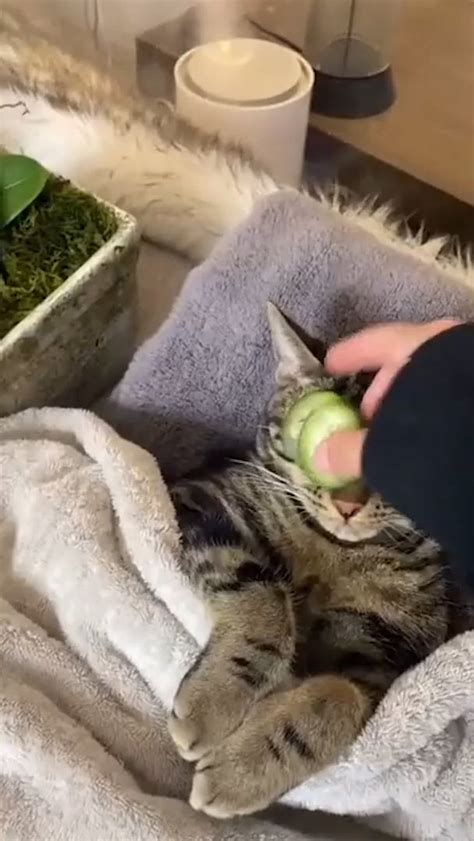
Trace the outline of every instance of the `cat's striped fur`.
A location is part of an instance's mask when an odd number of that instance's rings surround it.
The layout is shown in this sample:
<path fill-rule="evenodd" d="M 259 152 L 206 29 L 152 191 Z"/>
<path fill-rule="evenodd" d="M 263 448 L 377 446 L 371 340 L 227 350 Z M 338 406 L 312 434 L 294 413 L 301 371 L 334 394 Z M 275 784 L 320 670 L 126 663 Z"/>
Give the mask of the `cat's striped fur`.
<path fill-rule="evenodd" d="M 447 598 L 438 550 L 403 518 L 374 497 L 347 523 L 324 491 L 308 487 L 303 475 L 278 455 L 278 428 L 286 406 L 308 387 L 347 387 L 348 383 L 332 383 L 291 332 L 273 314 L 273 324 L 280 361 L 276 395 L 256 450 L 239 463 L 230 459 L 174 488 L 174 498 L 184 535 L 183 559 L 214 614 L 214 629 L 207 649 L 179 690 L 169 728 L 182 755 L 198 760 L 192 795 L 193 805 L 219 817 L 260 809 L 340 755 L 351 744 L 392 680 L 447 637 Z M 247 215 L 257 197 L 273 192 L 277 185 L 238 150 L 225 149 L 174 118 L 168 108 L 130 96 L 96 70 L 64 53 L 16 17 L 0 10 L 0 144 L 35 157 L 56 172 L 136 214 L 147 237 L 201 260 L 219 237 Z"/>
<path fill-rule="evenodd" d="M 213 815 L 222 816 L 259 810 L 337 758 L 351 745 L 386 690 L 398 675 L 424 658 L 448 636 L 448 613 L 446 585 L 438 547 L 377 497 L 370 497 L 355 516 L 345 521 L 327 492 L 310 486 L 303 474 L 279 454 L 279 427 L 289 404 L 307 388 L 334 388 L 357 399 L 357 382 L 330 378 L 274 308 L 270 311 L 274 340 L 279 359 L 276 393 L 254 451 L 239 459 L 227 458 L 175 486 L 173 495 L 183 536 L 183 560 L 196 586 L 201 589 L 213 615 L 214 629 L 202 657 L 185 678 L 177 694 L 169 730 L 183 756 L 197 761 L 191 803 Z"/>

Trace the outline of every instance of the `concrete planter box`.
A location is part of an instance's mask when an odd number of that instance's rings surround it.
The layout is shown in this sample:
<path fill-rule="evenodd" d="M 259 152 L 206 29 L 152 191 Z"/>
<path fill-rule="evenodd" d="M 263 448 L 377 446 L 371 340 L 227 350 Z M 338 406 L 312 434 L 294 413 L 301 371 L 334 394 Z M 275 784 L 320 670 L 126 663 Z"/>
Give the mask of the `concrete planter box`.
<path fill-rule="evenodd" d="M 108 207 L 118 220 L 118 230 L 96 253 L 17 325 L 0 342 L 0 415 L 6 415 L 33 406 L 56 405 L 86 406 L 118 379 L 125 368 L 134 349 L 136 284 L 135 276 L 139 237 L 137 223 L 132 217 L 113 207 Z"/>

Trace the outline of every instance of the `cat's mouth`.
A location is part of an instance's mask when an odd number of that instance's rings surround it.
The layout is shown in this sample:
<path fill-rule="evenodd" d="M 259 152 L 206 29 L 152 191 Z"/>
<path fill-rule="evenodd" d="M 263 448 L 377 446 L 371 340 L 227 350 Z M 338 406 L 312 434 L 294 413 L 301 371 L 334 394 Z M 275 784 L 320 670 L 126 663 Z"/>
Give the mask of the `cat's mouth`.
<path fill-rule="evenodd" d="M 331 494 L 331 500 L 334 507 L 341 516 L 346 523 L 363 510 L 369 499 L 370 495 L 368 490 L 361 481 L 356 481 L 342 489 L 335 491 Z"/>
<path fill-rule="evenodd" d="M 329 532 L 341 543 L 354 545 L 368 542 L 376 538 L 379 531 L 379 525 L 374 521 L 370 507 L 370 492 L 358 482 L 358 487 L 352 487 L 330 493 L 325 510 L 319 512 L 319 519 L 324 528 Z"/>
<path fill-rule="evenodd" d="M 355 515 L 361 511 L 364 506 L 364 504 L 360 502 L 334 498 L 332 500 L 333 504 L 336 509 L 342 516 L 344 520 L 348 520 Z"/>
<path fill-rule="evenodd" d="M 337 522 L 335 517 L 326 518 L 320 515 L 317 522 L 317 531 L 333 543 L 350 548 L 355 548 L 376 541 L 377 535 L 377 530 L 373 528 L 362 529 L 361 527 L 357 528 L 351 523 L 338 518 L 339 522 Z"/>

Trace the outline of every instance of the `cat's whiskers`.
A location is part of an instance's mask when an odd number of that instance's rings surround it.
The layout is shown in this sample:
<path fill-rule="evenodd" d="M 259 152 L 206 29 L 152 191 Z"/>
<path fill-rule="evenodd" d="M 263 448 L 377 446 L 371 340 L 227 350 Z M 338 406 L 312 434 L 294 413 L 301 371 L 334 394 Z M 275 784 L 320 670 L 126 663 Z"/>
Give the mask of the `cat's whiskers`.
<path fill-rule="evenodd" d="M 269 488 L 273 490 L 277 493 L 288 498 L 291 498 L 298 502 L 302 502 L 300 494 L 296 491 L 287 486 L 283 483 L 280 483 L 277 481 L 264 476 L 257 479 L 262 483 L 261 487 L 265 488 Z"/>
<path fill-rule="evenodd" d="M 263 465 L 248 461 L 236 459 L 232 459 L 233 462 L 243 465 L 247 468 L 250 468 L 259 473 L 264 474 L 259 478 L 269 483 L 274 487 L 279 487 L 295 497 L 300 498 L 304 489 L 296 488 L 290 484 L 288 480 Z"/>
<path fill-rule="evenodd" d="M 392 522 L 387 525 L 384 528 L 387 532 L 391 532 L 401 540 L 406 540 L 412 537 L 418 537 L 421 535 L 415 530 L 409 530 L 396 523 Z"/>
<path fill-rule="evenodd" d="M 284 497 L 290 498 L 301 504 L 304 508 L 304 501 L 309 498 L 302 493 L 300 489 L 296 489 L 284 482 L 279 482 L 270 478 L 262 475 L 259 479 L 263 484 L 265 486 L 272 489 Z"/>

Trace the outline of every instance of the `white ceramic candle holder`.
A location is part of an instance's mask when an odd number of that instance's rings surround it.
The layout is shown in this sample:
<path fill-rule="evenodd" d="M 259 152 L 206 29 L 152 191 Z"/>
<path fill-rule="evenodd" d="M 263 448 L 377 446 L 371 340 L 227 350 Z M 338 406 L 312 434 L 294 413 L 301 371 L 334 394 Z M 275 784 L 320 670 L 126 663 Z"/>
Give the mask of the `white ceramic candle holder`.
<path fill-rule="evenodd" d="M 309 63 L 293 50 L 275 43 L 256 39 L 236 38 L 202 45 L 184 54 L 175 65 L 176 101 L 176 112 L 198 128 L 210 133 L 216 133 L 224 140 L 239 143 L 253 153 L 255 159 L 263 165 L 278 182 L 294 186 L 299 186 L 302 173 L 311 94 L 315 75 Z"/>

